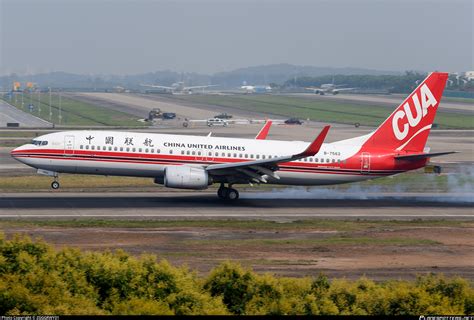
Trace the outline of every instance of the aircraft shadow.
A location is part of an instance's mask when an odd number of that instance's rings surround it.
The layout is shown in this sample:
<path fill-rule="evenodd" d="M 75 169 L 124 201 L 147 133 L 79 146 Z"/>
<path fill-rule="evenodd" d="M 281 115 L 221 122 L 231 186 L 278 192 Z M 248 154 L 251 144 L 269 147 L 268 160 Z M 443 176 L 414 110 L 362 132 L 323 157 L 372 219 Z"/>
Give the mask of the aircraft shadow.
<path fill-rule="evenodd" d="M 454 208 L 472 208 L 472 203 L 450 201 L 445 202 L 413 197 L 394 198 L 360 199 L 249 199 L 242 199 L 232 202 L 219 199 L 214 196 L 197 194 L 188 196 L 174 196 L 120 197 L 78 197 L 74 196 L 68 197 L 22 197 L 8 196 L 0 199 L 0 209 L 85 209 L 144 208 L 286 208 L 290 209 L 295 208 L 373 208 L 377 207 L 384 208 L 412 207 Z"/>

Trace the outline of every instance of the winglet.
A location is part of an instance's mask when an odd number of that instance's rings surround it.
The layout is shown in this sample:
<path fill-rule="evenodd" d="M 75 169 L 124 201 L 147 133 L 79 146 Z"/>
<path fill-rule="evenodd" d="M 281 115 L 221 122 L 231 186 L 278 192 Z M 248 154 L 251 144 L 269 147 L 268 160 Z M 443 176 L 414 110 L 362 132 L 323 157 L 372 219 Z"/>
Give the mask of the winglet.
<path fill-rule="evenodd" d="M 309 157 L 313 156 L 318 153 L 325 139 L 330 127 L 329 125 L 328 125 L 324 127 L 320 133 L 315 139 L 306 149 L 306 150 L 301 153 L 294 156 L 292 157 L 295 158 L 302 158 Z"/>
<path fill-rule="evenodd" d="M 270 128 L 272 124 L 272 122 L 271 120 L 267 120 L 264 126 L 260 131 L 255 138 L 255 139 L 260 140 L 265 140 L 269 132 Z"/>

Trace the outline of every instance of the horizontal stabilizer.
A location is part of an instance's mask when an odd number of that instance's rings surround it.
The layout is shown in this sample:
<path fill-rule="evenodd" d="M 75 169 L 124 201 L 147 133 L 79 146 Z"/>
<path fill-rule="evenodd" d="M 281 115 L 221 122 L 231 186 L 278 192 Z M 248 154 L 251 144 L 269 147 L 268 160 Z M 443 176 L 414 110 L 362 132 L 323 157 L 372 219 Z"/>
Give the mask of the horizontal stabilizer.
<path fill-rule="evenodd" d="M 419 154 L 405 155 L 395 156 L 395 159 L 398 160 L 404 160 L 413 161 L 440 156 L 445 155 L 456 153 L 459 153 L 456 151 L 453 151 L 449 152 L 429 153 Z"/>

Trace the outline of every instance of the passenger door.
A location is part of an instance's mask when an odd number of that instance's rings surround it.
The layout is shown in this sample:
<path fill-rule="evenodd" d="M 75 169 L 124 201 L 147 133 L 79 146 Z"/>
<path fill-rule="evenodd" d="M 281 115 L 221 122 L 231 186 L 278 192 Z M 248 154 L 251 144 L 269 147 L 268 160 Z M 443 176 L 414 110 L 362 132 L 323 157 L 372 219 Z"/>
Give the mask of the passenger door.
<path fill-rule="evenodd" d="M 74 153 L 74 136 L 70 135 L 66 135 L 64 138 L 64 155 L 73 155 Z"/>

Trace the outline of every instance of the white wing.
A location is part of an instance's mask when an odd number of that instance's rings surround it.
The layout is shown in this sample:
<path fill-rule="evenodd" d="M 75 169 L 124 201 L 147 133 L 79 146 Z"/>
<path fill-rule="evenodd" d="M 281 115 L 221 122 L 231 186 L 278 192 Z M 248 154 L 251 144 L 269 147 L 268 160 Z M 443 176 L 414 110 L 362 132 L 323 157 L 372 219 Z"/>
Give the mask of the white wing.
<path fill-rule="evenodd" d="M 157 88 L 169 90 L 173 90 L 175 88 L 166 86 L 154 85 L 144 84 L 140 84 L 140 86 L 148 87 Z"/>
<path fill-rule="evenodd" d="M 227 163 L 210 165 L 206 167 L 206 170 L 210 175 L 215 176 L 226 177 L 228 181 L 231 180 L 237 182 L 247 182 L 266 183 L 267 181 L 265 175 L 276 179 L 280 179 L 274 172 L 279 170 L 278 164 L 313 156 L 318 153 L 331 126 L 325 126 L 319 134 L 314 140 L 303 152 L 293 155 L 272 158 L 252 161 L 246 161 L 235 163 Z"/>
<path fill-rule="evenodd" d="M 184 90 L 187 90 L 198 89 L 212 87 L 219 86 L 217 85 L 207 85 L 203 86 L 196 86 L 184 87 L 183 91 Z"/>

